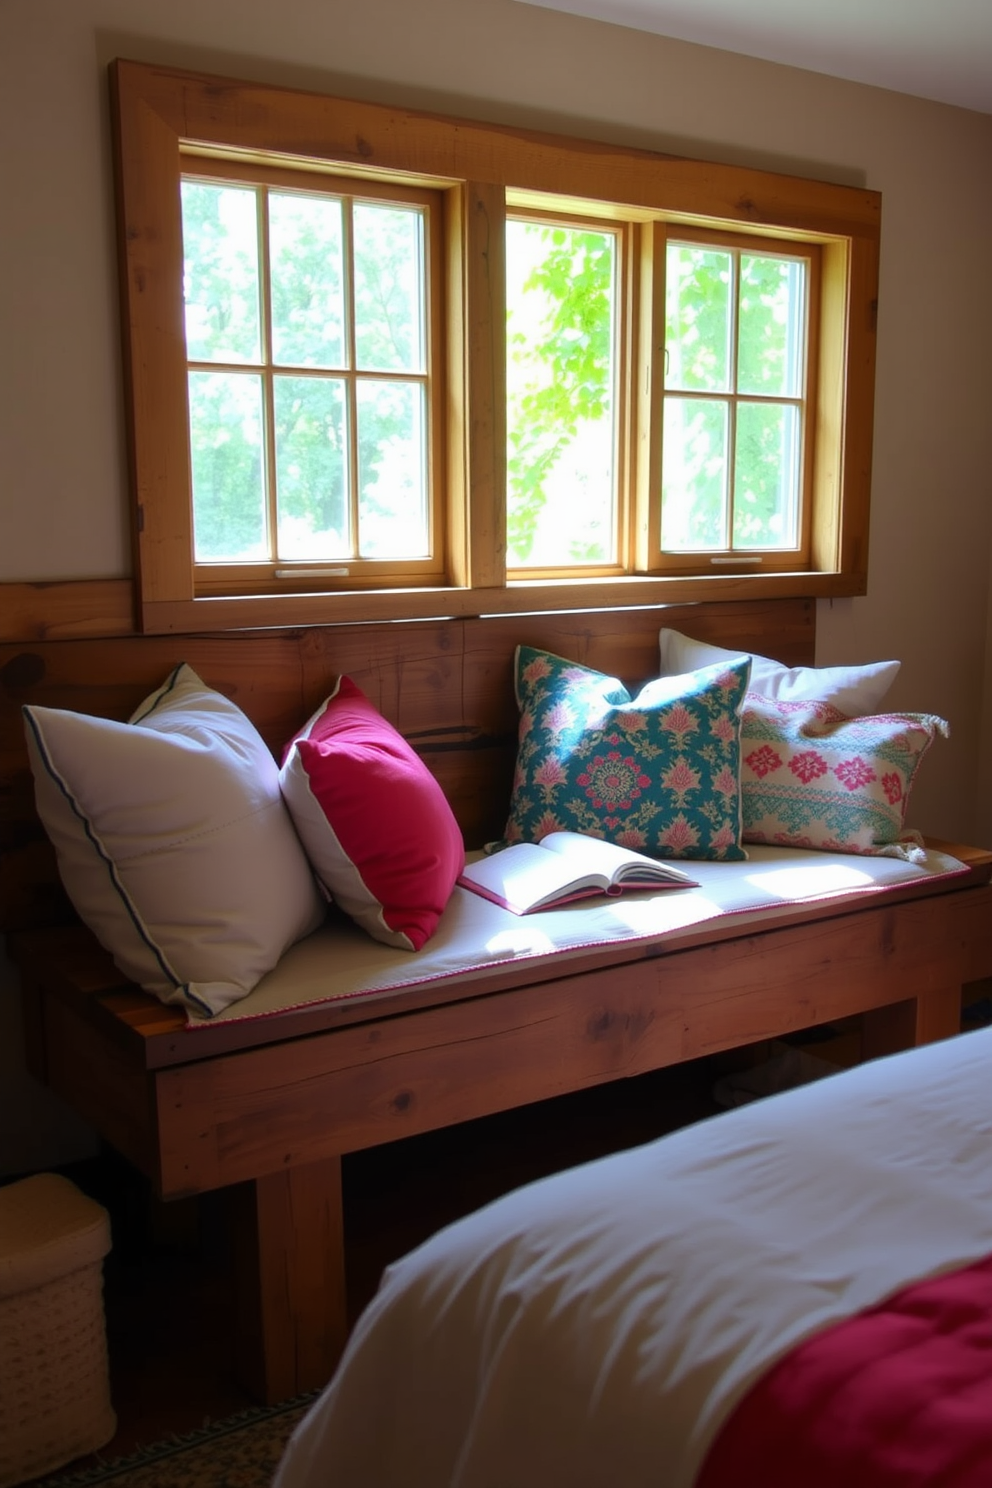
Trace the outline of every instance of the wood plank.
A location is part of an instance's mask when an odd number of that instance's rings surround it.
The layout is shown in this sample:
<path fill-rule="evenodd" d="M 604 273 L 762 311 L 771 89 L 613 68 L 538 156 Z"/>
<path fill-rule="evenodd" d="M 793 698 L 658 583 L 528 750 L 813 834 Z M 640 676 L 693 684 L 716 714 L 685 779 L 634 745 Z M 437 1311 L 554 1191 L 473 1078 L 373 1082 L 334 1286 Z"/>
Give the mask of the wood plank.
<path fill-rule="evenodd" d="M 398 169 L 420 177 L 468 180 L 662 209 L 694 218 L 709 217 L 752 225 L 765 222 L 808 231 L 853 232 L 879 237 L 880 193 L 744 167 L 697 162 L 656 152 L 467 120 L 452 121 L 429 113 L 287 90 L 244 81 L 119 60 L 114 66 L 124 107 L 130 112 L 143 105 L 152 110 L 177 137 L 259 151 L 333 160 L 365 170 Z"/>
<path fill-rule="evenodd" d="M 502 834 L 508 806 L 518 730 L 511 665 L 516 644 L 529 643 L 621 677 L 633 688 L 657 673 L 657 631 L 664 622 L 710 642 L 770 654 L 791 665 L 814 661 L 816 605 L 806 599 L 430 621 L 181 637 L 134 636 L 0 645 L 0 930 L 65 922 L 71 915 L 56 874 L 54 856 L 36 815 L 21 709 L 25 702 L 124 720 L 179 661 L 188 661 L 207 683 L 231 698 L 248 714 L 275 755 L 326 695 L 336 674 L 349 673 L 390 721 L 407 736 L 443 785 L 470 848 Z"/>
<path fill-rule="evenodd" d="M 478 589 L 504 585 L 506 576 L 506 366 L 505 315 L 495 313 L 494 307 L 505 303 L 505 193 L 501 187 L 470 182 L 465 189 L 466 275 L 465 284 L 467 372 L 465 403 L 468 438 L 467 476 L 468 514 L 466 583 Z"/>
<path fill-rule="evenodd" d="M 74 1009 L 53 995 L 46 995 L 42 1004 L 47 1084 L 134 1165 L 157 1183 L 159 1175 L 157 1132 L 154 1119 L 152 1079 L 115 1040 L 107 1037 Z"/>
<path fill-rule="evenodd" d="M 11 582 L 0 583 L 0 642 L 28 642 L 116 636 L 134 634 L 134 585 L 130 578 L 117 579 L 38 582 L 33 583 Z"/>
<path fill-rule="evenodd" d="M 945 1027 L 947 990 L 971 979 L 975 959 L 992 971 L 992 947 L 986 941 L 979 954 L 966 949 L 966 928 L 975 929 L 966 891 L 726 942 L 522 988 L 162 1071 L 157 1081 L 163 1191 L 178 1196 L 428 1130 L 914 998 L 936 998 L 931 1008 L 919 1016 L 916 1038 L 939 1037 Z M 977 890 L 987 917 L 990 891 Z"/>
<path fill-rule="evenodd" d="M 193 596 L 193 547 L 190 514 L 190 443 L 186 387 L 186 353 L 183 294 L 183 256 L 178 143 L 174 127 L 153 108 L 136 99 L 126 131 L 113 130 L 118 241 L 123 249 L 118 258 L 125 394 L 133 415 L 128 421 L 128 453 L 136 595 L 139 614 L 147 601 L 164 592 L 181 601 Z M 110 84 L 113 111 L 123 105 L 118 91 L 123 75 L 111 67 Z"/>
<path fill-rule="evenodd" d="M 88 931 L 80 926 L 11 936 L 13 960 L 34 980 L 65 1001 L 107 1037 L 122 1045 L 141 1067 L 150 1070 L 194 1062 L 284 1040 L 297 1039 L 352 1024 L 374 1021 L 468 998 L 498 994 L 543 982 L 671 955 L 747 935 L 779 935 L 786 928 L 830 920 L 843 935 L 843 915 L 876 913 L 882 906 L 878 897 L 854 894 L 811 904 L 784 904 L 677 929 L 656 940 L 642 939 L 570 952 L 566 958 L 504 962 L 487 969 L 359 997 L 320 1000 L 262 1018 L 246 1017 L 188 1026 L 182 1009 L 162 1004 L 127 981 Z M 957 845 L 957 855 L 979 859 L 970 878 L 908 884 L 885 891 L 885 905 L 953 896 L 952 921 L 964 955 L 964 981 L 980 983 L 989 959 L 984 927 L 992 917 L 992 890 L 987 886 L 992 868 L 992 853 Z"/>
<path fill-rule="evenodd" d="M 870 500 L 873 445 L 873 396 L 876 356 L 876 324 L 879 288 L 877 251 L 856 239 L 851 242 L 849 312 L 847 322 L 847 352 L 845 360 L 845 397 L 846 419 L 842 446 L 842 481 L 843 500 L 838 566 L 853 578 L 859 578 L 861 587 L 850 592 L 867 593 Z"/>
<path fill-rule="evenodd" d="M 803 573 L 711 574 L 693 577 L 666 576 L 516 581 L 506 588 L 420 588 L 403 590 L 404 622 L 424 620 L 439 614 L 464 619 L 485 619 L 496 613 L 572 612 L 586 606 L 618 609 L 650 606 L 689 605 L 704 596 L 705 603 L 782 602 L 796 598 L 798 589 L 805 600 L 849 597 L 863 592 L 863 575 L 833 571 Z M 301 626 L 365 624 L 396 620 L 396 592 L 368 590 L 290 596 L 275 594 L 227 598 L 203 597 L 185 600 L 143 601 L 141 623 L 148 636 Z"/>
<path fill-rule="evenodd" d="M 292 1168 L 231 1188 L 226 1196 L 234 1250 L 236 1342 L 235 1363 L 237 1379 L 252 1396 L 271 1404 L 325 1385 L 333 1370 L 347 1336 L 344 1242 L 340 1159 L 336 1157 L 305 1166 Z"/>
<path fill-rule="evenodd" d="M 645 1067 L 657 1067 L 678 1061 L 682 1010 L 652 997 L 657 974 L 639 967 L 611 974 L 608 1011 L 602 975 L 575 978 L 447 1006 L 159 1072 L 157 1079 L 165 1193 L 176 1195 L 213 1188 L 254 1175 L 393 1140 L 601 1082 L 623 1074 L 634 1055 L 628 1044 L 646 1041 Z"/>
<path fill-rule="evenodd" d="M 862 1033 L 862 1059 L 868 1059 L 886 1056 L 916 1045 L 957 1035 L 960 1031 L 962 985 L 950 983 L 945 987 L 935 987 L 915 999 L 872 1010 L 865 1014 Z"/>
<path fill-rule="evenodd" d="M 968 979 L 962 927 L 970 920 L 967 893 L 877 909 L 866 915 L 821 921 L 768 935 L 700 949 L 695 955 L 689 983 L 679 957 L 666 970 L 666 982 L 682 986 L 685 999 L 692 1000 L 692 1020 L 686 1031 L 683 1058 L 692 1058 L 901 1003 L 923 1001 L 926 1007 L 891 1047 L 905 1047 L 945 1035 L 947 988 L 954 988 L 960 1008 L 960 989 Z M 992 911 L 992 896 L 981 890 L 983 914 Z M 992 946 L 982 958 L 992 965 Z"/>

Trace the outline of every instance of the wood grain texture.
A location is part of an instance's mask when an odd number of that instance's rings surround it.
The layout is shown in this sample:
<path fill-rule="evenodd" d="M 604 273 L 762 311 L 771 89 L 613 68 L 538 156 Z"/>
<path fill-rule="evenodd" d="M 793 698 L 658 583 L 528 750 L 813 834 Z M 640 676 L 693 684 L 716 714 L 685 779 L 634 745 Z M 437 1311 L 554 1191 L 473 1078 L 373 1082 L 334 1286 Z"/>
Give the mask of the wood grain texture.
<path fill-rule="evenodd" d="M 487 617 L 494 614 L 517 615 L 584 608 L 623 608 L 743 601 L 769 601 L 847 597 L 865 592 L 863 576 L 840 572 L 756 573 L 729 575 L 597 578 L 519 582 L 504 588 L 423 588 L 402 590 L 403 619 L 411 622 L 441 615 L 459 618 Z M 334 593 L 147 601 L 142 604 L 142 628 L 150 635 L 176 635 L 231 630 L 255 630 L 279 627 L 369 624 L 396 619 L 396 592 L 369 590 Z"/>
<path fill-rule="evenodd" d="M 349 674 L 416 749 L 443 786 L 470 848 L 500 835 L 505 822 L 516 749 L 517 719 L 512 673 L 515 646 L 529 643 L 617 676 L 633 688 L 657 673 L 657 634 L 664 623 L 712 643 L 771 654 L 791 665 L 814 660 L 815 606 L 809 599 L 563 613 L 174 637 L 144 635 L 0 645 L 0 931 L 65 922 L 72 914 L 60 887 L 52 851 L 36 815 L 21 707 L 32 704 L 125 720 L 180 660 L 188 662 L 207 684 L 231 698 L 248 714 L 276 756 L 329 690 L 338 673 Z"/>
<path fill-rule="evenodd" d="M 101 994 L 97 960 L 83 962 L 77 986 L 66 960 L 40 958 L 29 978 L 29 994 L 41 1006 L 42 1067 L 51 1086 L 152 1179 L 165 1198 L 226 1186 L 233 1217 L 241 1334 L 238 1341 L 239 1377 L 258 1399 L 271 1400 L 323 1383 L 332 1370 L 345 1334 L 340 1154 L 827 1021 L 863 1014 L 866 1058 L 955 1032 L 964 983 L 992 976 L 990 855 L 977 854 L 974 879 L 906 903 L 871 901 L 803 921 L 799 906 L 773 927 L 748 925 L 725 939 L 617 965 L 601 947 L 597 967 L 527 986 L 515 983 L 520 967 L 507 966 L 508 989 L 480 996 L 467 987 L 456 1000 L 384 1015 L 370 1003 L 356 1010 L 360 1021 L 305 1036 L 283 1037 L 293 1018 L 281 1014 L 265 1020 L 265 1044 L 155 1070 L 146 1070 L 134 994 L 112 987 Z M 197 1037 L 179 1029 L 169 1036 L 188 1047 Z"/>
<path fill-rule="evenodd" d="M 290 1168 L 256 1181 L 236 1185 L 226 1195 L 234 1248 L 236 1341 L 235 1366 L 239 1383 L 255 1398 L 271 1404 L 322 1386 L 328 1380 L 344 1346 L 347 1331 L 343 1219 L 340 1158 L 332 1158 L 311 1166 Z"/>
<path fill-rule="evenodd" d="M 205 1022 L 188 1027 L 182 1009 L 164 1005 L 125 981 L 109 956 L 82 925 L 21 933 L 9 938 L 13 960 L 35 980 L 124 1047 L 128 1056 L 148 1072 L 187 1065 L 270 1044 L 277 1033 L 279 1040 L 297 1040 L 425 1009 L 535 986 L 560 978 L 564 967 L 553 958 L 524 959 L 362 997 L 329 998 L 281 1011 L 277 1022 L 251 1017 Z M 612 943 L 607 955 L 611 968 L 673 956 L 682 952 L 800 927 L 811 936 L 818 921 L 838 922 L 838 916 L 871 913 L 882 906 L 875 898 L 854 893 L 808 904 L 783 904 L 675 929 L 658 938 Z M 992 854 L 975 851 L 972 875 L 893 887 L 885 892 L 885 907 L 955 894 L 954 919 L 963 961 L 959 975 L 964 982 L 980 983 L 986 958 L 981 921 L 992 909 L 992 891 L 988 891 Z M 601 946 L 568 953 L 567 971 L 570 978 L 602 970 L 607 954 Z M 943 850 L 967 858 L 972 850 L 946 843 Z M 985 889 L 985 893 L 962 895 L 963 888 Z"/>
<path fill-rule="evenodd" d="M 877 192 L 742 167 L 708 163 L 702 171 L 698 162 L 662 153 L 463 119 L 454 121 L 430 113 L 289 90 L 233 79 L 120 60 L 112 67 L 122 110 L 147 109 L 180 139 L 338 162 L 362 170 L 397 169 L 421 178 L 461 179 L 650 207 L 661 204 L 687 217 L 712 217 L 743 224 L 769 223 L 809 232 L 847 230 L 878 238 L 881 200 Z"/>
<path fill-rule="evenodd" d="M 48 1085 L 136 1167 L 158 1183 L 159 1169 L 156 1128 L 154 1121 L 154 1082 L 115 1037 L 109 1036 L 101 1026 L 91 1023 L 78 1009 L 57 998 L 45 996 L 42 1015 L 45 1047 L 45 1074 Z"/>
<path fill-rule="evenodd" d="M 596 969 L 477 997 L 381 1018 L 369 1007 L 367 1021 L 304 1038 L 278 1042 L 281 1014 L 268 1021 L 270 1044 L 160 1071 L 156 1080 L 163 1189 L 171 1195 L 200 1191 L 384 1142 L 895 1004 L 921 999 L 918 1024 L 905 1029 L 901 1046 L 946 1035 L 949 1003 L 975 971 L 992 973 L 992 947 L 975 934 L 980 917 L 992 915 L 992 890 L 987 885 L 893 906 L 883 905 L 803 923 L 803 907 L 795 907 L 786 924 L 694 947 L 619 965 L 604 946 Z"/>
<path fill-rule="evenodd" d="M 0 582 L 0 642 L 27 642 L 127 635 L 135 633 L 134 586 L 131 579 L 116 579 L 26 583 Z"/>
<path fill-rule="evenodd" d="M 467 379 L 464 404 L 467 435 L 467 519 L 465 579 L 478 589 L 501 584 L 505 575 L 506 525 L 506 337 L 502 334 L 505 317 L 497 314 L 495 307 L 505 304 L 505 193 L 500 189 L 471 182 L 465 190 L 465 338 Z"/>
<path fill-rule="evenodd" d="M 2 926 L 35 925 L 10 938 L 28 1006 L 32 1068 L 169 1198 L 227 1188 L 234 1222 L 241 1378 L 259 1399 L 276 1399 L 325 1381 L 346 1335 L 340 1159 L 347 1152 L 860 1013 L 865 1055 L 878 1054 L 954 1032 L 963 985 L 992 977 L 992 854 L 942 844 L 972 867 L 969 876 L 852 902 L 780 907 L 688 929 L 662 943 L 591 948 L 559 965 L 514 963 L 442 983 L 191 1031 L 178 1013 L 129 985 L 81 926 L 53 924 L 61 909 L 55 870 L 34 810 L 20 708 L 26 702 L 125 719 L 181 659 L 246 710 L 275 754 L 318 704 L 339 672 L 349 673 L 414 746 L 446 789 L 470 847 L 502 830 L 518 734 L 511 665 L 516 644 L 534 644 L 621 678 L 632 690 L 657 672 L 657 631 L 663 623 L 715 644 L 761 652 L 795 665 L 814 661 L 814 604 L 805 600 L 423 621 L 418 623 L 189 636 L 182 640 L 141 635 L 59 641 L 35 640 L 0 647 L 0 828 L 3 834 Z"/>
<path fill-rule="evenodd" d="M 130 448 L 140 624 L 148 633 L 394 619 L 400 602 L 405 618 L 572 607 L 580 603 L 618 605 L 712 598 L 850 595 L 864 592 L 865 569 L 835 569 L 834 555 L 867 559 L 867 470 L 873 414 L 874 321 L 866 314 L 878 259 L 881 203 L 877 192 L 587 141 L 122 61 L 111 66 L 126 384 L 134 424 Z M 851 244 L 851 273 L 836 277 L 835 348 L 845 427 L 828 418 L 819 432 L 834 442 L 837 484 L 822 498 L 822 571 L 677 579 L 652 577 L 506 586 L 504 562 L 505 422 L 501 223 L 508 191 L 621 208 L 633 224 L 662 221 L 744 229 L 773 228 L 813 242 Z M 182 257 L 178 187 L 184 161 L 217 149 L 314 170 L 325 168 L 367 178 L 394 172 L 448 194 L 447 378 L 452 402 L 446 421 L 452 478 L 444 499 L 465 509 L 448 515 L 447 587 L 383 592 L 359 579 L 345 593 L 194 598 L 182 314 Z M 844 533 L 838 532 L 840 503 L 845 506 Z"/>

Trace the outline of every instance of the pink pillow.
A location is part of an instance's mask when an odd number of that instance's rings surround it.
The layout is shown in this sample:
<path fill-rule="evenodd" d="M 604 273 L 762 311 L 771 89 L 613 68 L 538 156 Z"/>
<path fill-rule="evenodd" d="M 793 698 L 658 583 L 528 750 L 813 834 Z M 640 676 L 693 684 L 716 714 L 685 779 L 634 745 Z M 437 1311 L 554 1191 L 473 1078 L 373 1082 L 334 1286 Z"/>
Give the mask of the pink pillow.
<path fill-rule="evenodd" d="M 437 781 L 410 746 L 348 677 L 339 677 L 335 690 L 286 747 L 280 775 L 282 793 L 314 872 L 334 901 L 375 939 L 396 948 L 417 950 L 431 937 L 464 864 L 464 847 L 460 829 Z"/>
<path fill-rule="evenodd" d="M 846 717 L 828 703 L 816 701 L 787 702 L 750 692 L 746 695 L 741 729 L 743 841 L 849 853 L 894 856 L 921 862 L 925 856 L 919 834 L 904 825 L 910 791 L 922 760 L 937 734 L 948 735 L 948 724 L 936 715 L 911 713 Z"/>

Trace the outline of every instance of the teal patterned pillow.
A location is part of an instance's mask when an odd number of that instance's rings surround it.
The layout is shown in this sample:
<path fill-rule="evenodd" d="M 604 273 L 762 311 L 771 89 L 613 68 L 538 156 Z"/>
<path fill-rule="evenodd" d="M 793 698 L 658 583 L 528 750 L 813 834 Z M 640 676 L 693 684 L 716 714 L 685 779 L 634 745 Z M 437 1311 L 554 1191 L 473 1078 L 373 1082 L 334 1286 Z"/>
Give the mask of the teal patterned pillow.
<path fill-rule="evenodd" d="M 742 786 L 745 841 L 859 854 L 897 856 L 913 860 L 922 857 L 920 836 L 904 827 L 910 790 L 921 762 L 937 733 L 948 734 L 946 721 L 929 714 L 894 714 L 848 718 L 824 702 L 785 702 L 748 693 L 742 725 Z"/>
<path fill-rule="evenodd" d="M 543 651 L 520 646 L 515 659 L 516 692 L 520 715 L 519 748 L 505 842 L 538 842 L 551 831 L 571 829 L 660 857 L 738 861 L 748 856 L 741 846 L 740 758 L 740 714 L 750 672 L 749 657 L 703 668 L 691 675 L 653 680 L 633 700 L 620 681 Z"/>

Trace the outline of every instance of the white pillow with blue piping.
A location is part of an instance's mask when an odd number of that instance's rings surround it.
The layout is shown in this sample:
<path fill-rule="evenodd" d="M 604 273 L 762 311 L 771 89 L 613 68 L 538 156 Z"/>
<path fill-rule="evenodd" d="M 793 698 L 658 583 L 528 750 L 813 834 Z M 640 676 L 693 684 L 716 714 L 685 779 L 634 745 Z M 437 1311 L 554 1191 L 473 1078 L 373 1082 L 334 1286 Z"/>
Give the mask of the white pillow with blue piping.
<path fill-rule="evenodd" d="M 289 946 L 318 926 L 326 908 L 281 796 L 276 762 L 252 723 L 233 702 L 205 685 L 185 663 L 142 703 L 128 723 L 30 704 L 23 709 L 38 812 L 56 850 L 60 874 L 74 907 L 127 976 L 166 1003 L 182 1004 L 195 1016 L 207 1017 L 246 996 Z"/>

